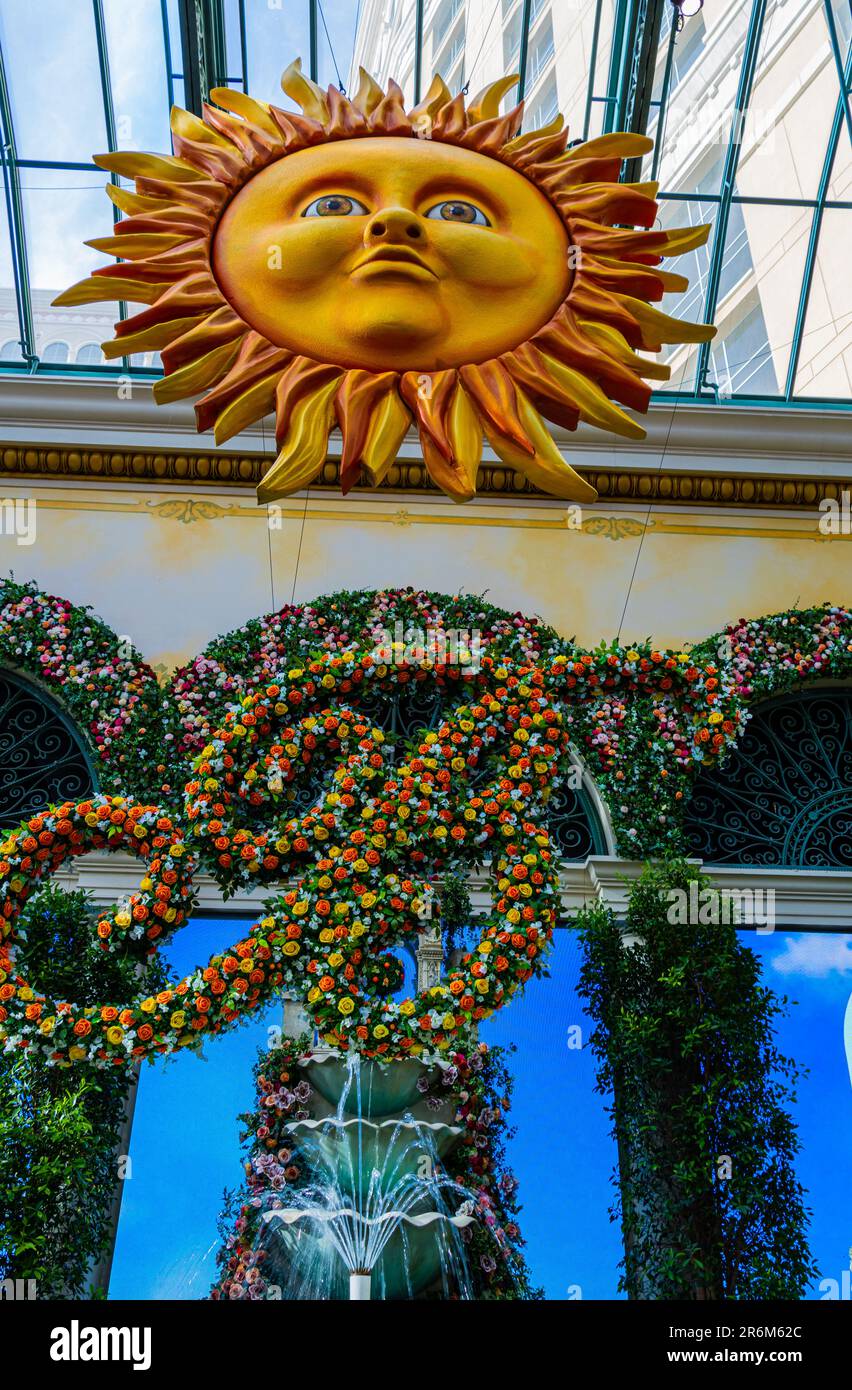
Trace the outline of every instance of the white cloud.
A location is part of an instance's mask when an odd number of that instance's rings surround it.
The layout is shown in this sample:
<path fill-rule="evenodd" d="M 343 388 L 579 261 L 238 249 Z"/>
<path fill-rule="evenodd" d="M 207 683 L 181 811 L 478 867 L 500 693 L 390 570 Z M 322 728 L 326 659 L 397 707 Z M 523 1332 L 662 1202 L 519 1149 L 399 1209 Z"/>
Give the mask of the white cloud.
<path fill-rule="evenodd" d="M 824 978 L 834 973 L 852 976 L 852 937 L 833 934 L 807 933 L 785 939 L 784 950 L 774 958 L 772 965 L 775 970 L 784 975 L 799 975 L 817 978 Z"/>

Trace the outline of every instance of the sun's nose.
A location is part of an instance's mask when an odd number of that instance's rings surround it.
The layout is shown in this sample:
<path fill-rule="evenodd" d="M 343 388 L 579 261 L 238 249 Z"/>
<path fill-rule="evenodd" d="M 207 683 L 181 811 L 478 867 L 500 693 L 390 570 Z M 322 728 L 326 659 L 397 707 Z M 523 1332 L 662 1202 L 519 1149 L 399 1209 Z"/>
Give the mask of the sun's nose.
<path fill-rule="evenodd" d="M 369 220 L 364 232 L 364 240 L 367 245 L 382 244 L 421 244 L 425 239 L 423 225 L 421 219 L 409 209 L 401 207 L 391 207 L 377 211 Z"/>

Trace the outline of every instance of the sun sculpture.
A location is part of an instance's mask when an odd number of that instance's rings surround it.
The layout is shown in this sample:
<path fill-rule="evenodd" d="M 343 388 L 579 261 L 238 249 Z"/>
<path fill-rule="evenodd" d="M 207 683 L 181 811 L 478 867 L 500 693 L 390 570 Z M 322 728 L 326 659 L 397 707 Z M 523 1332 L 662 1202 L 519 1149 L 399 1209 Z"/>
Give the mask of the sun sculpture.
<path fill-rule="evenodd" d="M 202 394 L 195 407 L 199 431 L 213 427 L 218 444 L 275 410 L 278 454 L 257 492 L 264 503 L 309 485 L 321 470 L 335 425 L 342 433 L 340 476 L 344 493 L 363 476 L 375 486 L 385 478 L 409 429 L 417 429 L 426 469 L 436 485 L 458 502 L 474 497 L 484 437 L 500 459 L 546 492 L 577 501 L 593 501 L 596 491 L 565 462 L 542 418 L 572 430 L 582 421 L 634 440 L 646 433 L 618 404 L 646 412 L 652 380 L 667 380 L 670 368 L 640 355 L 671 343 L 708 341 L 715 329 L 677 320 L 650 306 L 667 292 L 685 290 L 686 278 L 660 269 L 660 260 L 703 245 L 710 227 L 657 230 L 656 184 L 618 182 L 623 160 L 647 153 L 652 141 L 637 134 L 611 134 L 570 147 L 561 115 L 540 130 L 520 134 L 524 102 L 501 116 L 500 104 L 518 78 L 506 76 L 466 103 L 435 76 L 424 100 L 407 113 L 396 82 L 383 91 L 364 71 L 352 100 L 332 86 L 325 92 L 303 75 L 298 59 L 283 73 L 282 88 L 302 109 L 297 115 L 226 88 L 215 88 L 201 118 L 177 108 L 172 113 L 174 155 L 116 152 L 95 157 L 99 166 L 135 183 L 135 192 L 111 183 L 106 190 L 125 218 L 89 245 L 118 258 L 56 298 L 59 306 L 123 299 L 149 306 L 117 324 L 115 338 L 103 345 L 108 358 L 159 350 L 166 375 L 154 388 L 159 403 Z"/>

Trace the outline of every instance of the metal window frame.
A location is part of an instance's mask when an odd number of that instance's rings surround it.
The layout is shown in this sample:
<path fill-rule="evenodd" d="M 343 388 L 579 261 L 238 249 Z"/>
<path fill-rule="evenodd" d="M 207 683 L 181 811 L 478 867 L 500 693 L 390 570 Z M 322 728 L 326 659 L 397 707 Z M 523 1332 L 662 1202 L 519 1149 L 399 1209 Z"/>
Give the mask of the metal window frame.
<path fill-rule="evenodd" d="M 734 204 L 812 208 L 814 213 L 799 296 L 795 329 L 784 387 L 774 396 L 732 395 L 720 403 L 717 387 L 707 380 L 711 360 L 709 343 L 698 349 L 696 381 L 691 388 L 653 393 L 657 402 L 716 403 L 731 407 L 777 404 L 785 407 L 852 409 L 852 401 L 828 397 L 795 397 L 795 384 L 825 211 L 852 210 L 852 201 L 830 199 L 827 194 L 844 126 L 852 141 L 852 43 L 844 58 L 831 0 L 822 0 L 840 90 L 817 193 L 813 199 L 744 197 L 735 193 L 742 124 L 751 96 L 768 0 L 752 0 L 743 49 L 743 59 L 719 192 L 701 197 L 717 209 L 704 304 L 704 318 L 712 319 L 718 307 L 729 221 Z M 659 101 L 652 98 L 664 14 L 672 0 L 614 0 L 610 56 L 603 92 L 597 89 L 598 58 L 604 33 L 603 0 L 596 0 L 591 38 L 590 61 L 582 137 L 588 139 L 594 105 L 604 105 L 603 132 L 622 128 L 646 132 L 653 112 L 658 112 L 658 143 L 650 174 L 655 178 L 659 165 L 659 147 L 670 95 L 676 31 L 671 28 Z M 0 45 L 0 160 L 11 247 L 15 299 L 23 361 L 0 365 L 3 374 L 29 373 L 102 377 L 128 372 L 143 379 L 159 375 L 156 368 L 133 366 L 125 359 L 104 366 L 44 363 L 37 358 L 20 169 L 35 168 L 98 172 L 95 164 L 18 158 L 6 64 Z M 168 1 L 161 0 L 164 53 L 169 102 L 174 102 L 176 80 L 183 80 L 186 106 L 199 110 L 212 85 L 225 82 L 249 88 L 249 50 L 245 0 L 238 0 L 240 75 L 227 75 L 224 0 L 179 0 L 181 72 L 175 71 L 175 35 L 170 32 Z M 106 131 L 110 147 L 115 148 L 116 136 L 102 0 L 92 0 Z M 423 71 L 426 0 L 414 0 L 414 99 L 420 100 L 428 75 Z M 301 0 L 307 7 L 309 76 L 318 81 L 321 0 Z M 519 94 L 526 89 L 530 31 L 539 14 L 533 15 L 533 0 L 522 0 Z M 661 191 L 662 201 L 692 201 L 696 194 Z M 640 161 L 630 161 L 622 175 L 631 181 L 640 176 Z M 118 310 L 125 318 L 126 304 Z"/>

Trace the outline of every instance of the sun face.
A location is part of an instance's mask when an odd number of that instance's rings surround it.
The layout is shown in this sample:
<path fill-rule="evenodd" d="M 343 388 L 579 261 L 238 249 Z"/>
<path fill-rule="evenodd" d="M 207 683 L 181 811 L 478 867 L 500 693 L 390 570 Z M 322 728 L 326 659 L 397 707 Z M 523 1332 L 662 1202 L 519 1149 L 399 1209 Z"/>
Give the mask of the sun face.
<path fill-rule="evenodd" d="M 259 172 L 236 196 L 224 212 L 213 241 L 212 269 L 223 294 L 244 320 L 273 343 L 319 361 L 350 368 L 428 372 L 484 361 L 508 350 L 544 326 L 566 296 L 570 277 L 567 232 L 554 208 L 532 183 L 511 168 L 467 149 L 425 141 L 375 137 L 339 142 L 299 152 Z"/>
<path fill-rule="evenodd" d="M 103 346 L 108 357 L 159 349 L 165 374 L 154 393 L 160 403 L 203 393 L 196 405 L 197 424 L 223 442 L 274 409 L 279 453 L 257 492 L 265 502 L 310 485 L 326 458 L 331 430 L 342 434 L 341 483 L 345 493 L 362 475 L 375 486 L 386 476 L 409 429 L 416 429 L 429 475 L 457 502 L 473 497 L 484 438 L 502 461 L 549 494 L 589 502 L 597 495 L 560 455 L 542 417 L 573 430 L 581 420 L 632 439 L 645 436 L 641 426 L 614 402 L 645 412 L 651 394 L 645 378 L 666 380 L 669 369 L 640 355 L 668 343 L 706 341 L 714 328 L 683 323 L 649 307 L 667 291 L 687 288 L 684 278 L 659 269 L 661 257 L 686 252 L 705 242 L 710 227 L 656 231 L 656 186 L 618 183 L 622 160 L 647 152 L 651 142 L 641 135 L 608 135 L 569 149 L 561 117 L 539 131 L 519 135 L 523 104 L 501 117 L 498 106 L 517 78 L 502 78 L 466 105 L 436 77 L 423 103 L 407 114 L 395 82 L 384 93 L 366 73 L 352 101 L 331 87 L 326 94 L 303 76 L 297 60 L 283 75 L 282 86 L 304 113 L 290 114 L 226 88 L 213 91 L 202 120 L 178 108 L 172 112 L 173 157 L 120 152 L 95 158 L 102 167 L 135 180 L 135 194 L 109 185 L 108 192 L 125 216 L 111 236 L 88 244 L 119 258 L 57 298 L 57 305 L 112 299 L 138 301 L 149 307 L 116 325 L 116 338 Z"/>

